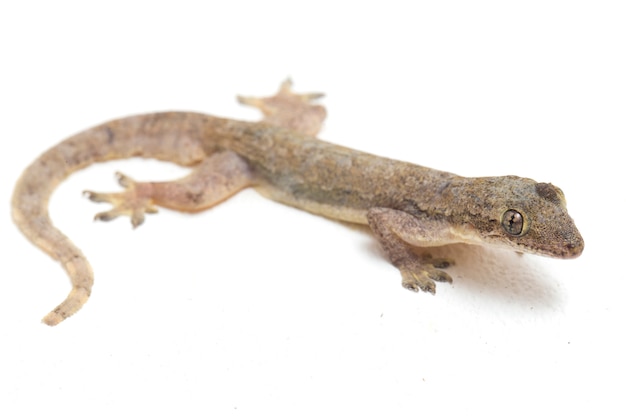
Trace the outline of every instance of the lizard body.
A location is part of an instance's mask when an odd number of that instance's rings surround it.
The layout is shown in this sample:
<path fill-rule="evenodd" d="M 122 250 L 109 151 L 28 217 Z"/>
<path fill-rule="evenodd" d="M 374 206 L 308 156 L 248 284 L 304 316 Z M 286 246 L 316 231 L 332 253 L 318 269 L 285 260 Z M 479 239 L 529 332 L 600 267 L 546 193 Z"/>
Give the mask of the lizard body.
<path fill-rule="evenodd" d="M 239 98 L 242 103 L 259 107 L 265 115 L 264 121 L 257 123 L 231 120 L 190 112 L 154 113 L 115 120 L 72 136 L 44 153 L 26 169 L 17 183 L 13 197 L 13 219 L 30 240 L 62 264 L 70 277 L 73 288 L 66 300 L 42 320 L 54 326 L 80 309 L 90 295 L 93 278 L 91 267 L 82 252 L 51 223 L 47 207 L 49 197 L 58 184 L 71 173 L 96 162 L 140 156 L 195 167 L 189 176 L 173 182 L 135 182 L 119 173 L 119 183 L 127 189 L 120 193 L 86 193 L 92 201 L 113 203 L 113 209 L 96 215 L 98 220 L 110 220 L 120 215 L 129 215 L 135 228 L 143 222 L 145 213 L 154 213 L 157 206 L 192 212 L 212 207 L 245 187 L 253 187 L 266 196 L 280 202 L 327 217 L 348 222 L 369 225 L 389 259 L 401 271 L 403 287 L 435 293 L 434 281 L 452 281 L 442 269 L 451 261 L 422 258 L 412 252 L 412 246 L 436 246 L 459 242 L 505 247 L 518 251 L 560 258 L 574 258 L 582 252 L 584 243 L 566 209 L 563 193 L 553 185 L 515 176 L 468 178 L 404 162 L 388 159 L 324 142 L 315 137 L 326 114 L 322 106 L 311 104 L 320 94 L 297 95 L 291 92 L 290 83 L 285 82 L 276 96 L 263 99 Z"/>

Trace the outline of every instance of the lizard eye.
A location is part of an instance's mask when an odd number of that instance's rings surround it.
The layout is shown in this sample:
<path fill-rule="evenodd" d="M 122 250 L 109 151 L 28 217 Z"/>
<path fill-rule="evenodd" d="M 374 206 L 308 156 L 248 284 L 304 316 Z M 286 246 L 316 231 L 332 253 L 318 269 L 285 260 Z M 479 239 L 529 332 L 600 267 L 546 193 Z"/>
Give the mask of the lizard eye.
<path fill-rule="evenodd" d="M 525 228 L 525 221 L 523 216 L 518 210 L 509 209 L 503 214 L 501 222 L 502 226 L 507 233 L 511 235 L 517 236 L 521 235 Z"/>

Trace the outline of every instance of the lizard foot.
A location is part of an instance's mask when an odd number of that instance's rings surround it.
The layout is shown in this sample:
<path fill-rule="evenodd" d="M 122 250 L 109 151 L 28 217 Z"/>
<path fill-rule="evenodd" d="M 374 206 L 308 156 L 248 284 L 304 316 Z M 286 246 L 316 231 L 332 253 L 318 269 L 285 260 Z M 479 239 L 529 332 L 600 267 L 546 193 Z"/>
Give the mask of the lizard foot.
<path fill-rule="evenodd" d="M 113 205 L 113 209 L 95 214 L 94 220 L 109 221 L 114 219 L 122 215 L 126 215 L 131 218 L 131 222 L 134 228 L 142 224 L 145 219 L 145 214 L 152 214 L 158 211 L 151 198 L 149 193 L 150 183 L 139 183 L 118 172 L 116 175 L 119 184 L 127 190 L 119 193 L 99 193 L 91 191 L 84 191 L 84 195 L 92 201 L 97 202 L 105 202 Z"/>
<path fill-rule="evenodd" d="M 436 285 L 434 281 L 452 283 L 451 275 L 439 269 L 453 265 L 453 261 L 449 259 L 433 259 L 427 256 L 422 263 L 413 262 L 399 267 L 402 277 L 402 286 L 407 289 L 414 291 L 422 291 L 434 294 L 436 293 Z"/>
<path fill-rule="evenodd" d="M 258 108 L 264 114 L 264 122 L 276 126 L 285 128 L 309 135 L 315 136 L 319 131 L 326 116 L 326 111 L 324 107 L 320 105 L 313 104 L 314 101 L 323 97 L 323 93 L 317 93 L 297 94 L 292 91 L 292 83 L 290 79 L 286 79 L 282 84 L 279 90 L 274 96 L 262 98 L 237 96 L 239 103 Z"/>

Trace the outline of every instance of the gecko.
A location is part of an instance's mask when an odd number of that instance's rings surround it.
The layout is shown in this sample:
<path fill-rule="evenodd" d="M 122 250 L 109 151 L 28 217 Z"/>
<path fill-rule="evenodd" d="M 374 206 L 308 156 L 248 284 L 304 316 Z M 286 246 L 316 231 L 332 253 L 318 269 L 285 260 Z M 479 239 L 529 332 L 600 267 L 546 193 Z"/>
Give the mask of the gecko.
<path fill-rule="evenodd" d="M 239 121 L 192 112 L 163 112 L 132 116 L 107 122 L 72 136 L 46 151 L 24 170 L 15 187 L 12 199 L 12 214 L 15 224 L 29 240 L 62 265 L 70 279 L 72 287 L 66 299 L 41 320 L 52 327 L 78 311 L 89 298 L 94 280 L 92 268 L 82 251 L 52 223 L 48 213 L 48 200 L 58 184 L 74 172 L 98 162 L 135 157 L 152 158 L 192 167 L 190 174 L 173 182 L 138 182 L 118 172 L 117 178 L 124 191 L 112 193 L 84 192 L 91 201 L 111 203 L 112 209 L 96 214 L 95 220 L 109 221 L 120 216 L 129 216 L 133 227 L 141 226 L 146 214 L 155 213 L 159 207 L 193 213 L 215 206 L 241 190 L 250 187 L 272 200 L 339 221 L 369 226 L 383 253 L 399 271 L 404 288 L 435 294 L 436 282 L 452 282 L 451 276 L 443 270 L 454 261 L 420 255 L 413 249 L 460 243 L 475 244 L 564 259 L 577 257 L 583 252 L 584 242 L 567 210 L 563 192 L 554 185 L 516 176 L 466 177 L 409 163 L 377 156 L 326 142 L 317 138 L 327 111 L 318 101 L 323 95 L 319 93 L 300 94 L 293 91 L 291 80 L 286 80 L 274 96 L 260 98 L 240 96 L 238 102 L 260 109 L 264 118 L 258 122 Z"/>

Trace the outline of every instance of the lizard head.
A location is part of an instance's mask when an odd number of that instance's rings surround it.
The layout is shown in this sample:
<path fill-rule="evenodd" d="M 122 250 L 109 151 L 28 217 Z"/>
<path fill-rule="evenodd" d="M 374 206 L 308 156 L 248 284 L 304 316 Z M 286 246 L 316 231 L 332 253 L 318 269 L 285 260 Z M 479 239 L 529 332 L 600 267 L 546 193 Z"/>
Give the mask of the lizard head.
<path fill-rule="evenodd" d="M 477 187 L 482 191 L 474 193 L 466 207 L 467 221 L 479 235 L 482 242 L 495 246 L 505 246 L 521 252 L 532 253 L 557 258 L 575 258 L 583 252 L 584 241 L 567 211 L 564 193 L 557 187 L 548 183 L 538 183 L 530 179 L 511 176 L 497 177 L 473 178 L 481 184 Z"/>

